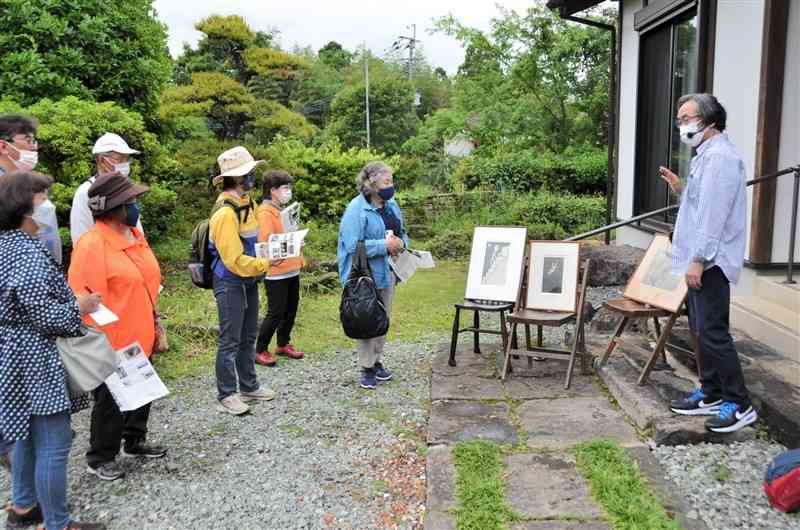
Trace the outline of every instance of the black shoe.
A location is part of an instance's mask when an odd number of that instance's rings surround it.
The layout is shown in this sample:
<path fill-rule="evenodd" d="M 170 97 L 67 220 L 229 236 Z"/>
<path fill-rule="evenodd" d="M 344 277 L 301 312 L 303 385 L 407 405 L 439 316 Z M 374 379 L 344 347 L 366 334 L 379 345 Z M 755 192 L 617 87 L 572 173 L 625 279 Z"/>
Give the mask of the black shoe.
<path fill-rule="evenodd" d="M 9 529 L 20 529 L 39 524 L 43 522 L 43 515 L 39 505 L 36 505 L 27 512 L 22 514 L 17 513 L 10 505 L 6 509 L 8 514 L 6 528 Z"/>
<path fill-rule="evenodd" d="M 708 419 L 705 424 L 707 429 L 713 432 L 720 433 L 729 433 L 734 432 L 757 421 L 758 416 L 755 410 L 751 405 L 743 409 L 740 405 L 730 402 L 723 402 L 717 416 Z"/>
<path fill-rule="evenodd" d="M 68 526 L 66 530 L 107 530 L 107 526 L 103 523 L 81 522 L 75 521 L 71 521 Z"/>
<path fill-rule="evenodd" d="M 677 414 L 694 416 L 697 415 L 716 415 L 719 411 L 720 406 L 722 402 L 719 398 L 707 396 L 701 389 L 697 389 L 692 394 L 685 398 L 677 400 L 673 400 L 670 405 L 670 409 Z"/>
<path fill-rule="evenodd" d="M 362 371 L 362 375 L 360 380 L 360 384 L 361 388 L 373 390 L 375 389 L 377 385 L 375 373 L 375 368 L 363 368 Z"/>
<path fill-rule="evenodd" d="M 90 465 L 87 467 L 87 471 L 102 480 L 107 481 L 113 481 L 124 477 L 125 473 L 116 462 L 113 461 L 107 462 L 94 467 Z"/>
<path fill-rule="evenodd" d="M 121 453 L 123 457 L 135 457 L 139 456 L 152 459 L 161 458 L 167 454 L 167 449 L 161 446 L 148 444 L 141 442 L 131 443 L 133 444 L 125 443 Z"/>
<path fill-rule="evenodd" d="M 390 371 L 386 370 L 384 366 L 380 362 L 376 362 L 374 366 L 375 372 L 375 377 L 377 381 L 388 381 L 392 379 L 394 375 Z"/>

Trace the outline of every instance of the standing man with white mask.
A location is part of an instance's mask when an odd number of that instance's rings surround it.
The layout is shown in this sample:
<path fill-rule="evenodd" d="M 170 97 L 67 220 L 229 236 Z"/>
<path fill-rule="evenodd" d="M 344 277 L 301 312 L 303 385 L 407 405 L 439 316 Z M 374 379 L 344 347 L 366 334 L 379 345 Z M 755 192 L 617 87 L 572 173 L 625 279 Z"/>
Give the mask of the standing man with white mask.
<path fill-rule="evenodd" d="M 88 204 L 88 190 L 94 182 L 97 176 L 112 173 L 118 173 L 125 177 L 130 177 L 130 156 L 140 154 L 140 152 L 129 147 L 123 138 L 116 134 L 107 132 L 96 141 L 92 150 L 97 169 L 97 173 L 79 186 L 74 195 L 70 217 L 70 232 L 73 248 L 81 236 L 90 230 L 94 225 L 94 219 Z M 140 220 L 135 228 L 144 233 Z"/>
<path fill-rule="evenodd" d="M 706 421 L 706 429 L 720 433 L 734 432 L 757 421 L 757 414 L 750 401 L 739 357 L 729 331 L 730 284 L 738 281 L 746 249 L 746 177 L 744 163 L 726 134 L 726 111 L 712 94 L 690 94 L 679 98 L 676 124 L 683 143 L 696 149 L 696 155 L 692 158 L 685 186 L 673 172 L 663 166 L 660 170 L 661 176 L 680 197 L 680 207 L 673 237 L 673 273 L 684 275 L 689 289 L 688 299 L 691 329 L 699 335 L 700 347 L 701 387 L 685 398 L 673 401 L 670 408 L 675 414 L 713 416 Z"/>

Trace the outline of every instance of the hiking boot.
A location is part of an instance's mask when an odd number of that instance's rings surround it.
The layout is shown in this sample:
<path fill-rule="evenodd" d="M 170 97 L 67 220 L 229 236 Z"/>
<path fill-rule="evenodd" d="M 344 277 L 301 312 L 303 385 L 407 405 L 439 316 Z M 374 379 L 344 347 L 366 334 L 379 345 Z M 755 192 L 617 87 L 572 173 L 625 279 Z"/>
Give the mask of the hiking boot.
<path fill-rule="evenodd" d="M 392 380 L 393 374 L 384 367 L 381 362 L 376 362 L 374 367 L 375 369 L 375 379 L 378 381 L 387 381 Z"/>
<path fill-rule="evenodd" d="M 114 460 L 110 462 L 106 462 L 94 467 L 90 465 L 86 468 L 88 472 L 97 476 L 100 480 L 109 481 L 113 481 L 121 478 L 125 476 L 125 473 Z"/>
<path fill-rule="evenodd" d="M 264 351 L 256 354 L 255 359 L 255 363 L 263 366 L 274 367 L 277 363 L 275 358 L 270 351 Z"/>
<path fill-rule="evenodd" d="M 264 387 L 260 387 L 260 388 L 252 392 L 241 392 L 241 401 L 247 403 L 255 401 L 271 401 L 276 397 L 276 393 L 272 390 Z"/>
<path fill-rule="evenodd" d="M 685 398 L 671 401 L 670 408 L 673 412 L 677 414 L 693 416 L 698 415 L 716 415 L 720 410 L 721 399 L 707 396 L 702 389 L 696 389 L 692 394 Z"/>
<path fill-rule="evenodd" d="M 10 505 L 6 507 L 7 514 L 7 521 L 6 528 L 10 530 L 13 529 L 19 529 L 43 523 L 43 515 L 39 505 L 35 505 L 26 512 L 20 514 Z"/>
<path fill-rule="evenodd" d="M 133 443 L 126 442 L 121 452 L 122 456 L 129 457 L 135 457 L 139 456 L 151 459 L 162 458 L 167 454 L 167 449 L 158 445 L 147 444 L 142 441 L 137 441 Z"/>
<path fill-rule="evenodd" d="M 720 433 L 731 433 L 755 422 L 758 417 L 756 411 L 751 405 L 743 409 L 740 405 L 730 402 L 723 402 L 720 406 L 718 415 L 707 420 L 705 424 L 707 429 L 713 432 Z"/>
<path fill-rule="evenodd" d="M 278 347 L 275 352 L 277 355 L 284 356 L 289 357 L 287 358 L 298 360 L 304 358 L 304 353 L 296 350 L 291 344 L 282 347 Z"/>
<path fill-rule="evenodd" d="M 67 530 L 107 530 L 107 526 L 105 524 L 101 523 L 86 522 L 70 521 L 67 527 Z M 45 526 L 41 526 L 36 528 L 39 530 L 45 530 Z"/>
<path fill-rule="evenodd" d="M 234 394 L 219 401 L 217 408 L 219 411 L 228 413 L 237 416 L 245 414 L 249 411 L 249 407 L 242 401 L 238 395 Z"/>
<path fill-rule="evenodd" d="M 360 383 L 361 388 L 368 389 L 372 390 L 376 388 L 377 384 L 376 377 L 376 372 L 375 368 L 363 368 Z"/>

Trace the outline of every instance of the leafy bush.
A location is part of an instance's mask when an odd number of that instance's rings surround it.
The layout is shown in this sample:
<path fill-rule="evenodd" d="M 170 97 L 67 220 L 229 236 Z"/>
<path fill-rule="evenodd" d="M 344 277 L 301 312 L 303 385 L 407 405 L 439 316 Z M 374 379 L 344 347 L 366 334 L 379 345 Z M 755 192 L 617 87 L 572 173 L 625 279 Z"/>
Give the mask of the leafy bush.
<path fill-rule="evenodd" d="M 591 150 L 573 155 L 534 154 L 528 151 L 524 152 L 506 153 L 488 157 L 476 156 L 466 159 L 456 168 L 455 179 L 462 182 L 467 189 L 474 189 L 480 187 L 510 191 L 534 191 L 539 189 L 562 190 L 578 194 L 602 192 L 605 188 L 607 173 L 607 153 L 601 150 Z"/>
<path fill-rule="evenodd" d="M 148 241 L 152 243 L 167 235 L 167 233 L 172 223 L 176 218 L 176 212 L 177 196 L 176 192 L 166 187 L 159 184 L 151 184 L 149 192 L 143 195 L 140 199 L 142 214 L 142 225 L 146 233 Z"/>

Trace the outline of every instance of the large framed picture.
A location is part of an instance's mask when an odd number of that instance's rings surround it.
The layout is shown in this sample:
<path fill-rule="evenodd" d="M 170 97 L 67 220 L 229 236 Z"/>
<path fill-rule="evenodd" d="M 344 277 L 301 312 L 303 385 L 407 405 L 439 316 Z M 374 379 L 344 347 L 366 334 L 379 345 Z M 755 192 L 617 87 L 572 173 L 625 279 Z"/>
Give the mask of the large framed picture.
<path fill-rule="evenodd" d="M 628 284 L 623 296 L 645 304 L 672 312 L 678 312 L 687 294 L 688 290 L 684 276 L 672 274 L 672 245 L 667 235 L 657 234 L 651 243 L 645 255 Z"/>
<path fill-rule="evenodd" d="M 544 241 L 530 241 L 529 246 L 529 261 L 525 307 L 529 309 L 556 311 L 574 311 L 576 306 L 580 244 L 576 242 Z"/>
<path fill-rule="evenodd" d="M 523 227 L 496 227 L 478 226 L 474 231 L 465 298 L 506 302 L 514 302 L 517 298 L 521 281 L 527 235 L 527 229 Z"/>

